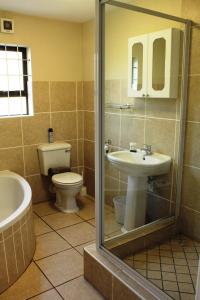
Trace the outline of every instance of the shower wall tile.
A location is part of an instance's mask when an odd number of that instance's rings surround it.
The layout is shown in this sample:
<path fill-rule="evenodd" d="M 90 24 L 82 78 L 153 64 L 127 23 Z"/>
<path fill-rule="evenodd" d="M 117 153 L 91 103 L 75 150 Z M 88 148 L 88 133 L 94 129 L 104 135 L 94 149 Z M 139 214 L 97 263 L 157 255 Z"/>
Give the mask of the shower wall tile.
<path fill-rule="evenodd" d="M 182 206 L 181 209 L 181 214 L 180 227 L 184 232 L 184 234 L 188 235 L 188 236 L 193 238 L 199 240 L 200 236 L 199 232 L 200 224 L 200 213 L 187 208 L 188 207 Z"/>
<path fill-rule="evenodd" d="M 143 146 L 144 142 L 144 128 L 145 122 L 144 124 L 144 119 L 138 119 L 127 116 L 122 116 L 121 121 L 121 132 L 120 147 L 129 149 L 129 143 L 132 142 L 136 143 L 137 147 L 139 147 Z"/>
<path fill-rule="evenodd" d="M 83 111 L 79 111 L 77 112 L 78 116 L 78 139 L 83 139 L 84 137 L 84 113 Z"/>
<path fill-rule="evenodd" d="M 112 141 L 112 145 L 115 146 L 119 146 L 120 130 L 120 117 L 119 115 L 109 114 L 106 113 L 105 116 L 105 140 L 111 139 Z"/>
<path fill-rule="evenodd" d="M 200 150 L 199 152 L 200 146 L 200 142 L 199 138 L 200 134 L 200 123 L 195 123 L 189 122 L 187 123 L 186 132 L 185 151 L 185 162 L 186 164 L 195 166 L 199 168 L 200 168 Z"/>
<path fill-rule="evenodd" d="M 86 167 L 84 169 L 84 184 L 85 184 L 87 188 L 87 192 L 90 196 L 94 197 L 95 195 L 95 173 L 93 169 L 90 169 Z"/>
<path fill-rule="evenodd" d="M 20 146 L 22 145 L 22 137 L 21 122 L 21 118 L 9 118 L 7 119 L 0 119 L 0 148 L 4 148 Z"/>
<path fill-rule="evenodd" d="M 171 119 L 176 119 L 176 109 L 178 100 L 176 99 L 156 99 L 148 98 L 146 102 L 146 112 L 147 116 L 152 117 L 164 118 Z"/>
<path fill-rule="evenodd" d="M 77 86 L 77 109 L 82 111 L 83 109 L 84 111 L 84 104 L 83 89 L 83 83 L 82 81 L 78 81 L 77 84 L 76 88 Z"/>
<path fill-rule="evenodd" d="M 193 28 L 192 33 L 191 49 L 190 58 L 190 74 L 195 75 L 193 74 L 197 74 L 200 75 L 200 62 L 199 49 L 200 39 L 199 28 Z"/>
<path fill-rule="evenodd" d="M 23 133 L 24 144 L 27 145 L 29 145 L 41 143 L 46 143 L 47 141 L 47 131 L 50 126 L 50 114 L 48 113 L 45 113 L 41 114 L 37 114 L 32 117 L 25 117 L 22 119 Z"/>
<path fill-rule="evenodd" d="M 83 166 L 84 164 L 84 140 L 80 140 L 82 139 L 78 140 L 78 166 Z"/>
<path fill-rule="evenodd" d="M 71 161 L 71 167 L 77 167 L 78 165 L 78 144 L 77 140 L 70 140 L 72 141 L 67 141 L 67 143 L 71 144 L 72 148 L 71 149 L 71 157 L 70 155 Z"/>
<path fill-rule="evenodd" d="M 33 91 L 33 99 L 34 111 L 35 113 L 44 112 L 49 112 L 50 110 L 50 103 L 49 86 L 49 82 L 47 81 L 34 81 L 32 85 Z"/>
<path fill-rule="evenodd" d="M 50 86 L 51 102 L 51 108 L 52 112 L 57 111 L 71 111 L 76 110 L 76 83 L 74 82 L 51 82 Z"/>
<path fill-rule="evenodd" d="M 152 147 L 153 151 L 168 155 L 174 158 L 174 154 L 175 134 L 175 121 L 171 120 L 157 119 L 147 119 L 146 122 L 145 129 L 146 127 L 145 134 L 145 143 L 148 144 L 152 145 Z"/>
<path fill-rule="evenodd" d="M 84 110 L 90 111 L 94 111 L 94 81 L 84 81 L 83 84 L 83 90 L 84 106 Z"/>
<path fill-rule="evenodd" d="M 192 121 L 200 122 L 200 103 L 199 99 L 200 91 L 200 76 L 190 76 L 189 79 L 189 89 L 188 106 L 187 120 Z"/>
<path fill-rule="evenodd" d="M 32 146 L 25 146 L 24 149 L 24 154 L 25 170 L 25 174 L 26 176 L 35 174 L 39 174 L 40 172 L 40 168 L 39 164 L 38 153 L 37 149 L 38 145 L 34 145 Z"/>
<path fill-rule="evenodd" d="M 183 175 L 182 194 L 182 205 L 183 205 L 189 208 L 197 211 L 200 212 L 200 169 L 196 168 L 190 167 L 185 166 L 184 169 Z"/>

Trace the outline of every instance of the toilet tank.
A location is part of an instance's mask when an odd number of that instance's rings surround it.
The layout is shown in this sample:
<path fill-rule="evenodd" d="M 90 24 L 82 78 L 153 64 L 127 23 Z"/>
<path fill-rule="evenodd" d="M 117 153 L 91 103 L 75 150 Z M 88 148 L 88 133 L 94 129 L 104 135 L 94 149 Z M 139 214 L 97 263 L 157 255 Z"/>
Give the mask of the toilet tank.
<path fill-rule="evenodd" d="M 48 144 L 42 144 L 38 146 L 38 151 L 39 159 L 41 174 L 44 175 L 48 176 L 48 170 L 51 168 L 66 167 L 70 167 L 70 157 L 71 145 L 67 143 L 50 143 Z"/>

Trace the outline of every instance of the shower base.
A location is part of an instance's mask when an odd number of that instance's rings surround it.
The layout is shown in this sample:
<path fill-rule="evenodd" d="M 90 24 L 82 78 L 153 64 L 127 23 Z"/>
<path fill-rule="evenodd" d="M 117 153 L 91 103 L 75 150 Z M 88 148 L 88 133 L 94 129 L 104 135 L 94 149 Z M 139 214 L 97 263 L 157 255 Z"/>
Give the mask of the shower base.
<path fill-rule="evenodd" d="M 200 243 L 192 239 L 180 234 L 164 242 L 123 258 L 124 262 L 154 284 L 155 285 L 173 299 L 178 300 L 195 300 L 195 290 L 198 268 L 198 263 L 200 252 Z"/>

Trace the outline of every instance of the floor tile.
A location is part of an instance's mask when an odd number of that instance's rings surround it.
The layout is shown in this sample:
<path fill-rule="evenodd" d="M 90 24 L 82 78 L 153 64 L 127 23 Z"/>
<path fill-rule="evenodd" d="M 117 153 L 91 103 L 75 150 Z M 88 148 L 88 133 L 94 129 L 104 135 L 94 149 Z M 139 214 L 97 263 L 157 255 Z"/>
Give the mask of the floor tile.
<path fill-rule="evenodd" d="M 80 209 L 77 213 L 77 215 L 78 215 L 85 220 L 89 220 L 94 218 L 95 216 L 95 205 L 94 201 L 91 200 L 86 197 L 85 197 L 80 200 L 79 201 L 79 205 Z"/>
<path fill-rule="evenodd" d="M 3 300 L 24 300 L 28 298 L 32 297 L 36 295 L 52 288 L 52 286 L 42 273 L 35 264 L 36 263 L 31 263 L 29 267 L 27 269 L 17 281 L 8 289 L 3 293 L 0 295 L 0 299 Z"/>
<path fill-rule="evenodd" d="M 178 291 L 178 286 L 176 282 L 168 281 L 163 281 L 163 286 L 164 290 L 173 291 Z"/>
<path fill-rule="evenodd" d="M 179 273 L 184 274 L 188 274 L 189 272 L 189 270 L 187 266 L 179 266 L 175 265 L 176 272 Z"/>
<path fill-rule="evenodd" d="M 45 222 L 40 219 L 42 218 L 37 217 L 39 216 L 34 215 L 34 226 L 35 234 L 36 236 L 49 232 L 53 231 L 52 230 Z"/>
<path fill-rule="evenodd" d="M 36 238 L 36 249 L 34 257 L 35 260 L 37 260 L 48 256 L 59 252 L 65 250 L 70 249 L 71 247 L 68 243 L 55 232 L 52 232 L 45 234 Z"/>
<path fill-rule="evenodd" d="M 74 248 L 82 255 L 83 255 L 84 251 L 84 249 L 87 245 L 88 246 L 92 244 L 95 244 L 95 241 L 90 241 L 92 242 L 85 243 Z"/>
<path fill-rule="evenodd" d="M 161 264 L 161 270 L 164 272 L 175 272 L 175 268 L 174 265 Z"/>
<path fill-rule="evenodd" d="M 159 256 L 151 255 L 152 256 L 148 255 L 147 260 L 148 258 L 148 262 L 160 263 L 160 257 Z"/>
<path fill-rule="evenodd" d="M 51 256 L 40 260 L 36 262 L 41 269 L 53 285 L 56 286 L 70 280 L 75 278 L 83 274 L 83 261 L 82 257 L 78 252 L 73 249 L 70 249 Z"/>
<path fill-rule="evenodd" d="M 158 271 L 156 270 L 160 271 L 161 267 L 160 268 L 160 264 L 154 263 L 149 263 L 148 262 L 147 267 L 149 270 L 153 270 Z"/>
<path fill-rule="evenodd" d="M 42 216 L 48 215 L 51 214 L 58 212 L 58 210 L 57 210 L 52 202 L 46 202 L 48 201 L 36 204 L 33 205 L 33 210 L 37 215 Z"/>
<path fill-rule="evenodd" d="M 73 246 L 77 246 L 94 240 L 95 238 L 95 228 L 91 225 L 85 222 L 78 224 L 68 227 L 58 230 L 57 232 Z"/>
<path fill-rule="evenodd" d="M 178 283 L 180 293 L 181 292 L 190 293 L 194 293 L 194 289 L 192 284 L 188 283 L 179 283 L 181 282 Z"/>
<path fill-rule="evenodd" d="M 62 300 L 61 296 L 58 293 L 55 289 L 52 289 L 52 290 L 45 292 L 41 294 L 30 299 L 31 300 Z"/>
<path fill-rule="evenodd" d="M 96 218 L 92 218 L 94 219 L 88 220 L 88 223 L 92 224 L 90 225 L 96 226 L 95 219 Z"/>
<path fill-rule="evenodd" d="M 150 279 L 161 279 L 161 272 L 157 271 L 149 271 L 148 269 L 147 273 L 147 277 Z"/>
<path fill-rule="evenodd" d="M 62 285 L 58 287 L 57 288 L 57 289 L 64 299 L 69 300 L 78 300 L 76 299 L 83 300 L 101 300 L 105 299 L 85 280 L 82 276 Z"/>
<path fill-rule="evenodd" d="M 172 281 L 176 282 L 176 274 L 175 273 L 163 272 L 162 273 L 162 279 L 166 281 Z"/>
<path fill-rule="evenodd" d="M 181 297 L 181 300 L 195 300 L 195 295 L 190 294 L 186 293 L 180 293 Z"/>
<path fill-rule="evenodd" d="M 176 300 L 180 300 L 181 299 L 180 296 L 179 292 L 166 291 L 166 295 L 167 293 L 172 299 Z"/>
<path fill-rule="evenodd" d="M 139 261 L 135 261 L 133 262 L 133 266 L 136 270 L 137 268 L 140 269 L 144 269 L 142 270 L 146 269 L 145 270 L 147 269 L 147 265 L 146 262 Z"/>
<path fill-rule="evenodd" d="M 150 283 L 151 282 L 155 285 L 161 289 L 162 289 L 162 280 L 150 279 Z"/>
<path fill-rule="evenodd" d="M 42 219 L 50 226 L 55 230 L 69 226 L 82 222 L 83 222 L 83 220 L 75 214 L 66 213 L 61 213 L 61 212 L 49 215 L 42 217 Z"/>
<path fill-rule="evenodd" d="M 177 274 L 177 281 L 179 282 L 192 283 L 192 281 L 190 275 L 186 274 L 178 274 L 177 272 L 176 276 Z"/>

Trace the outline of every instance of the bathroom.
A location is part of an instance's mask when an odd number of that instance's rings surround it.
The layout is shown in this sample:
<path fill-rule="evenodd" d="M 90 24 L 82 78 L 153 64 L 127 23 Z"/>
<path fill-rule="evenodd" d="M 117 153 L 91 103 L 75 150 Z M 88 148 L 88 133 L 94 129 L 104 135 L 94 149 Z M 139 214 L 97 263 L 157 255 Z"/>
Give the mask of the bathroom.
<path fill-rule="evenodd" d="M 199 213 L 199 162 L 198 139 L 199 113 L 198 96 L 200 67 L 198 46 L 199 42 L 200 4 L 195 0 L 166 0 L 96 1 L 92 0 L 76 1 L 63 0 L 53 7 L 45 1 L 40 2 L 31 1 L 28 7 L 24 1 L 10 1 L 0 0 L 0 16 L 1 22 L 0 43 L 0 62 L 9 64 L 9 54 L 15 51 L 22 66 L 23 75 L 18 71 L 18 79 L 24 77 L 17 85 L 27 85 L 26 91 L 21 88 L 18 97 L 7 88 L 6 93 L 4 86 L 5 73 L 0 69 L 0 95 L 2 99 L 0 126 L 0 187 L 2 191 L 0 250 L 1 254 L 0 299 L 117 299 L 200 299 L 197 286 L 198 260 L 200 250 Z M 143 165 L 151 159 L 165 159 L 165 170 L 157 168 L 141 177 L 134 173 L 134 177 L 116 164 L 117 155 L 122 154 L 142 157 Z M 15 215 L 15 220 L 8 220 L 10 212 L 18 208 L 23 193 L 13 181 L 22 182 L 26 190 L 29 201 L 20 217 Z M 152 66 L 161 73 L 159 84 L 148 90 L 149 78 L 145 77 Z M 141 60 L 141 44 L 146 54 L 151 52 L 151 39 L 158 36 L 160 43 L 153 61 L 145 56 Z M 72 206 L 63 208 L 59 203 L 66 203 L 66 187 L 76 195 Z M 15 107 L 26 109 L 25 113 L 12 112 Z M 49 176 L 48 171 L 55 168 L 53 175 Z M 134 50 L 138 59 L 135 65 Z M 160 77 L 153 73 L 154 80 Z M 169 89 L 164 89 L 167 81 Z M 48 143 L 51 137 L 54 143 Z M 160 67 L 160 60 L 165 66 Z M 53 152 L 57 153 L 53 160 Z"/>

